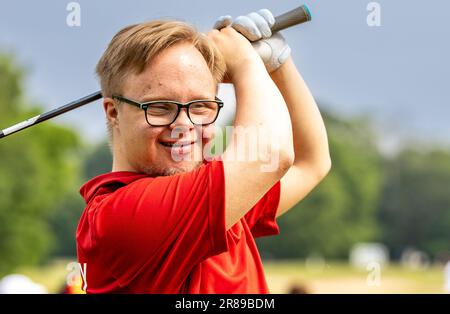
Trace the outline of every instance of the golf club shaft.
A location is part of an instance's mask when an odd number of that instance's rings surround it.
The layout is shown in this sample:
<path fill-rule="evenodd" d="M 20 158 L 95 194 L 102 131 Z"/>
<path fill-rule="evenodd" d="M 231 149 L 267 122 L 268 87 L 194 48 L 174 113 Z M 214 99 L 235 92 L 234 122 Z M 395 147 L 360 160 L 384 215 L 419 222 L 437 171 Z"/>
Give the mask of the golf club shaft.
<path fill-rule="evenodd" d="M 31 118 L 0 131 L 0 138 L 3 138 L 7 136 L 50 119 L 90 103 L 102 98 L 102 92 L 98 91 L 89 95 L 42 114 Z M 275 23 L 271 28 L 273 32 L 276 32 L 295 25 L 306 22 L 311 20 L 311 13 L 306 5 L 301 6 L 283 14 L 275 17 Z"/>
<path fill-rule="evenodd" d="M 102 98 L 101 92 L 99 91 L 74 101 L 65 105 L 42 114 L 31 118 L 0 131 L 0 138 L 2 138 L 19 131 L 40 123 L 57 116 L 92 102 L 101 98 Z"/>

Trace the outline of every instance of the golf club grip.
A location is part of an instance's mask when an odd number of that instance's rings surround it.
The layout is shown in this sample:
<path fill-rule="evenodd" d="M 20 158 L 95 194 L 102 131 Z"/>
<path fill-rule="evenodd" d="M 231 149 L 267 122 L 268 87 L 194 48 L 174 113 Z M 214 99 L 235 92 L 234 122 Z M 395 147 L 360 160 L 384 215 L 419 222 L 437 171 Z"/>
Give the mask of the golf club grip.
<path fill-rule="evenodd" d="M 298 7 L 279 16 L 275 17 L 275 24 L 271 27 L 272 32 L 276 32 L 298 24 L 300 24 L 311 20 L 311 15 L 310 11 L 306 5 L 301 5 L 303 6 Z"/>

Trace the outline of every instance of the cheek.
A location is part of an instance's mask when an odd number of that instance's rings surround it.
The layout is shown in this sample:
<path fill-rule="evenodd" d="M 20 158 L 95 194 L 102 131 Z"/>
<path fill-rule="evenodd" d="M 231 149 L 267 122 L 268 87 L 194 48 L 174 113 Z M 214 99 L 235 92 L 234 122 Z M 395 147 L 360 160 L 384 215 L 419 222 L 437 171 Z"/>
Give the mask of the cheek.
<path fill-rule="evenodd" d="M 143 142 L 141 142 L 142 149 L 146 150 L 148 153 L 153 154 L 158 154 L 154 151 L 159 148 L 159 140 L 161 136 L 161 135 L 164 131 L 164 128 L 153 127 L 149 127 L 147 124 L 142 130 L 142 134 Z"/>
<path fill-rule="evenodd" d="M 146 129 L 143 125 L 138 125 L 134 123 L 135 124 L 131 123 L 125 125 L 122 127 L 123 133 L 127 135 L 125 136 L 124 137 L 125 143 L 128 147 L 132 146 L 133 150 L 137 149 L 142 148 L 142 144 L 146 139 L 146 135 L 148 131 Z"/>
<path fill-rule="evenodd" d="M 213 140 L 216 133 L 216 129 L 215 125 L 208 125 L 210 126 L 203 127 L 202 131 L 201 129 L 202 135 L 202 143 L 200 148 L 204 154 L 208 155 L 212 154 L 212 147 L 214 146 L 214 142 Z"/>
<path fill-rule="evenodd" d="M 206 141 L 210 140 L 214 137 L 216 130 L 216 126 L 213 124 L 202 128 L 201 131 L 201 135 L 204 141 Z"/>
<path fill-rule="evenodd" d="M 154 129 L 146 125 L 142 127 L 137 127 L 132 131 L 133 135 L 132 139 L 130 138 L 127 144 L 127 153 L 132 159 L 136 161 L 140 164 L 146 164 L 151 163 L 156 161 L 161 154 L 159 145 L 158 140 L 160 134 L 160 130 Z"/>
<path fill-rule="evenodd" d="M 119 109 L 119 115 L 118 117 L 120 132 L 127 141 L 132 141 L 137 138 L 137 134 L 141 133 L 144 126 L 143 121 L 140 119 L 146 117 L 139 115 L 139 112 L 133 111 L 129 108 L 125 108 Z"/>
<path fill-rule="evenodd" d="M 157 139 L 161 131 L 156 128 L 149 127 L 146 121 L 142 121 L 135 119 L 124 119 L 120 125 L 122 137 L 126 149 L 129 153 L 136 154 L 148 154 L 148 151 L 152 149 L 157 141 Z"/>

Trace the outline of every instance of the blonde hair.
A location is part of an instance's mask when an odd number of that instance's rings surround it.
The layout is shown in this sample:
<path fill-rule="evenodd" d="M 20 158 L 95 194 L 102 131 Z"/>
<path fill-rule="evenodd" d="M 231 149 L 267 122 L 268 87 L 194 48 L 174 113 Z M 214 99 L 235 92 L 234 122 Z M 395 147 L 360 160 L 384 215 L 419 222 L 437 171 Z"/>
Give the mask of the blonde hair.
<path fill-rule="evenodd" d="M 226 70 L 226 66 L 225 61 L 213 42 L 205 35 L 199 32 L 191 25 L 184 22 L 173 20 L 156 20 L 148 22 L 141 23 L 128 26 L 119 31 L 113 38 L 97 64 L 96 71 L 100 81 L 103 97 L 112 97 L 113 93 L 123 94 L 123 84 L 128 74 L 138 74 L 142 73 L 147 65 L 161 52 L 177 43 L 184 42 L 191 43 L 203 56 L 211 72 L 216 84 L 221 82 Z M 112 143 L 112 127 L 107 119 L 107 127 L 110 147 Z"/>
<path fill-rule="evenodd" d="M 97 64 L 96 72 L 100 80 L 103 97 L 111 97 L 113 93 L 123 93 L 122 87 L 127 75 L 131 73 L 140 74 L 154 57 L 164 50 L 173 45 L 180 42 L 188 42 L 198 49 L 203 56 L 213 76 L 214 80 L 218 83 L 222 80 L 226 69 L 225 61 L 213 42 L 206 36 L 200 33 L 191 25 L 184 22 L 172 20 L 154 20 L 154 21 L 131 25 L 124 28 L 115 35 Z"/>

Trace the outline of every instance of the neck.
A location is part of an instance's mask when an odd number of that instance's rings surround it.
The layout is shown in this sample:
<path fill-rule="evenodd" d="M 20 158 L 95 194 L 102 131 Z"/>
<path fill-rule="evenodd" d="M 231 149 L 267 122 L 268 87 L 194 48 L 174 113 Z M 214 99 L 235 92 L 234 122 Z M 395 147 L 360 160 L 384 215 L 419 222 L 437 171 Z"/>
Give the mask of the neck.
<path fill-rule="evenodd" d="M 112 172 L 124 171 L 137 172 L 127 160 L 121 152 L 120 146 L 119 148 L 118 145 L 113 143 L 112 148 L 113 161 L 112 166 Z"/>

